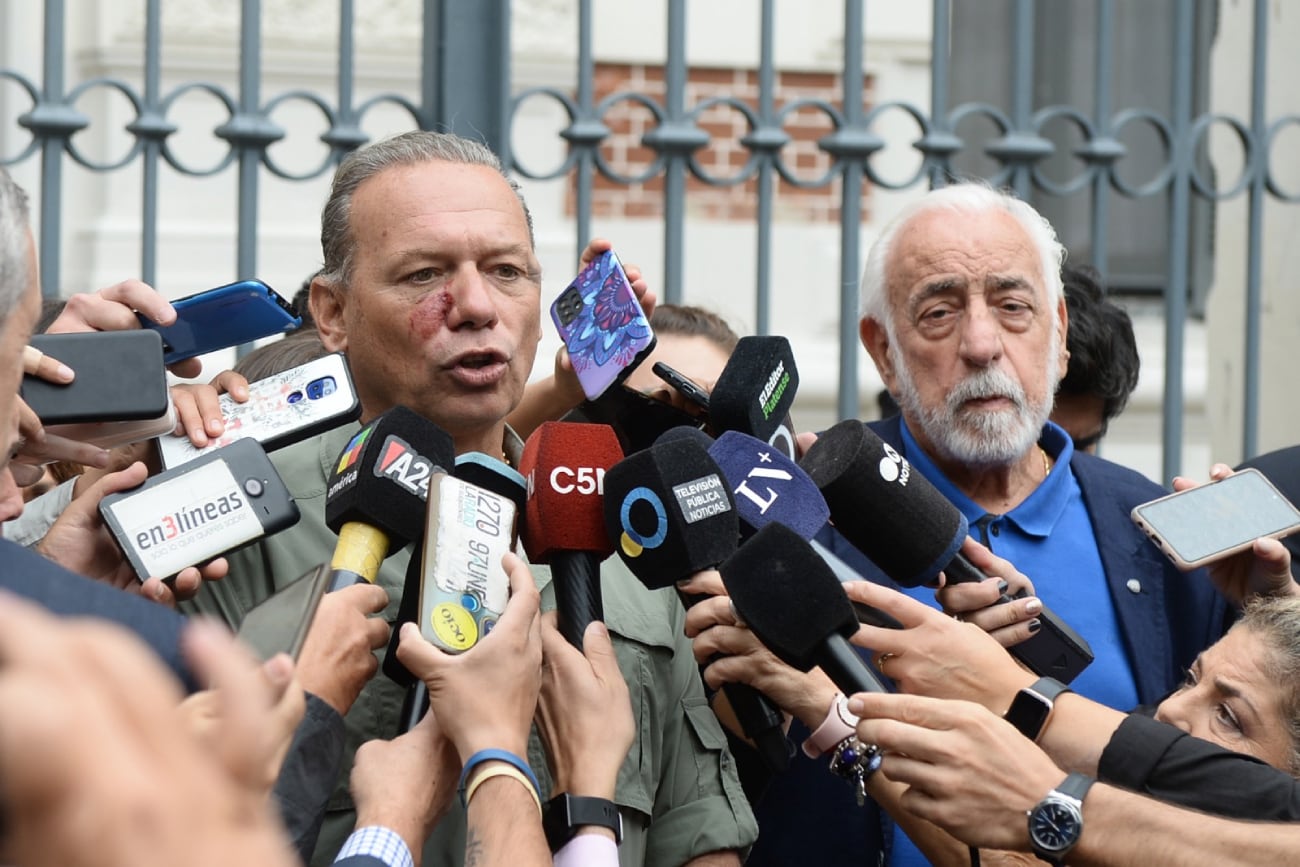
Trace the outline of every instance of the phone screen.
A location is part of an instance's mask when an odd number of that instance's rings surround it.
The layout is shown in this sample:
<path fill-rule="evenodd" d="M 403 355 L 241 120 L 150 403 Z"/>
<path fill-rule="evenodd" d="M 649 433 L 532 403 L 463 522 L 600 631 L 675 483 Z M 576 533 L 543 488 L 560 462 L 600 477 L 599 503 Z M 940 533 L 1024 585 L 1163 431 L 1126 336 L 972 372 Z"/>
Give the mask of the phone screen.
<path fill-rule="evenodd" d="M 1300 526 L 1300 511 L 1277 492 L 1264 476 L 1256 471 L 1241 471 L 1225 479 L 1176 494 L 1134 508 L 1135 520 L 1140 519 L 1178 559 L 1190 564 L 1207 561 L 1239 549 L 1260 537 L 1281 535 Z"/>
<path fill-rule="evenodd" d="M 253 649 L 260 659 L 267 660 L 279 653 L 286 653 L 296 660 L 303 644 L 321 599 L 328 585 L 332 572 L 328 564 L 321 564 L 267 598 L 246 613 L 237 633 L 239 639 Z"/>

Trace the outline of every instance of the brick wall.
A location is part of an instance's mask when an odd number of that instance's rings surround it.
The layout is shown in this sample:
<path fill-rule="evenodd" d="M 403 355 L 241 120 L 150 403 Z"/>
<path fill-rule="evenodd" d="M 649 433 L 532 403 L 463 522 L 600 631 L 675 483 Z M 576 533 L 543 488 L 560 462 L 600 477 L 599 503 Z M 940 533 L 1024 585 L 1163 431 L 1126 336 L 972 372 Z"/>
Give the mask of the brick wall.
<path fill-rule="evenodd" d="M 654 159 L 654 151 L 641 145 L 641 137 L 656 124 L 653 115 L 641 105 L 627 99 L 612 105 L 602 118 L 612 132 L 601 145 L 602 156 L 614 170 L 627 175 L 640 174 Z M 705 172 L 717 178 L 735 177 L 746 163 L 749 153 L 740 140 L 751 130 L 744 115 L 727 105 L 718 105 L 703 111 L 696 123 L 711 136 L 710 144 L 694 153 Z M 802 108 L 787 116 L 783 127 L 790 140 L 779 154 L 785 164 L 800 181 L 821 178 L 830 169 L 831 157 L 817 147 L 817 140 L 833 131 L 829 118 L 820 109 Z M 661 218 L 663 173 L 645 182 L 628 186 L 596 173 L 593 195 L 593 214 L 598 217 Z M 757 203 L 757 179 L 726 187 L 711 186 L 688 173 L 686 209 L 690 216 L 716 220 L 754 220 Z M 797 188 L 774 174 L 776 220 L 836 223 L 840 217 L 840 183 L 838 179 L 814 189 Z M 729 96 L 756 108 L 759 96 L 756 70 L 743 69 L 690 68 L 684 101 L 688 108 L 714 97 Z M 664 69 L 659 66 L 597 64 L 595 71 L 595 101 L 617 92 L 636 91 L 664 104 Z M 776 78 L 776 109 L 796 99 L 818 98 L 838 107 L 841 90 L 837 73 L 778 72 Z M 859 202 L 862 220 L 869 220 L 869 184 Z M 574 188 L 571 183 L 567 206 L 571 214 L 574 206 Z M 870 77 L 865 81 L 868 102 L 872 98 Z"/>

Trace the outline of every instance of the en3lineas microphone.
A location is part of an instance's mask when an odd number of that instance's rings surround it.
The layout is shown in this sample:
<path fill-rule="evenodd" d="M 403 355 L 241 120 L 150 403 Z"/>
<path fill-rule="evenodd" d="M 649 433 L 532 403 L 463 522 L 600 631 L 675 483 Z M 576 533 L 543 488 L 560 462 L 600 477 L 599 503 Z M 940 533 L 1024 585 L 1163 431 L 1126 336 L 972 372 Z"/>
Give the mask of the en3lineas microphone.
<path fill-rule="evenodd" d="M 422 534 L 428 482 L 434 471 L 454 465 L 455 453 L 452 438 L 432 422 L 403 406 L 395 406 L 363 427 L 344 448 L 326 485 L 326 525 L 340 536 L 331 562 L 335 575 L 330 589 L 339 589 L 363 581 L 374 583 L 382 560 Z"/>

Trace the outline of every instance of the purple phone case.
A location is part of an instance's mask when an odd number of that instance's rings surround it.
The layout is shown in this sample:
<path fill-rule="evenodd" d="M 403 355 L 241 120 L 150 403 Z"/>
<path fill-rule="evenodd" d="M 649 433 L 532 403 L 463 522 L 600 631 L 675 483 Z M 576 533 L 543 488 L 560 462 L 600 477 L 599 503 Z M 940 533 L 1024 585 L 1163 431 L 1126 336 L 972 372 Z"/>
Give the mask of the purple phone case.
<path fill-rule="evenodd" d="M 551 306 L 551 316 L 571 358 L 576 374 L 588 398 L 594 400 L 641 362 L 654 346 L 655 338 L 647 317 L 636 298 L 616 255 L 608 250 L 582 271 Z"/>

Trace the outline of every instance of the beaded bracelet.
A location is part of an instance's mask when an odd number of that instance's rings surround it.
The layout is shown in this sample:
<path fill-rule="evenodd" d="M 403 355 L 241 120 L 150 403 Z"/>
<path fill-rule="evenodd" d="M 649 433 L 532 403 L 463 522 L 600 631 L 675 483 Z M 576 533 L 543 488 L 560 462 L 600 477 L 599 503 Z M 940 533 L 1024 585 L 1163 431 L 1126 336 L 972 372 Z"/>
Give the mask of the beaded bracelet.
<path fill-rule="evenodd" d="M 867 794 L 866 782 L 880 767 L 882 760 L 881 750 L 876 745 L 866 745 L 853 734 L 842 740 L 832 752 L 829 767 L 830 771 L 854 784 L 856 800 L 859 806 L 864 805 Z"/>

